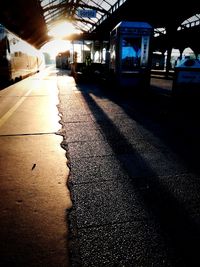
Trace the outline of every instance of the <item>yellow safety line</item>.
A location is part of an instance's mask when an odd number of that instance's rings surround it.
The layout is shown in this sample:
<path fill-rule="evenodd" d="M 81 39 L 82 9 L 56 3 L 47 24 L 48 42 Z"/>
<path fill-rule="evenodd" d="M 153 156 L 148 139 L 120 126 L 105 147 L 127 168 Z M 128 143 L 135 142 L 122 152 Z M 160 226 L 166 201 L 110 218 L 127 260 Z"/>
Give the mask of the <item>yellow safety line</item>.
<path fill-rule="evenodd" d="M 25 95 L 21 97 L 19 101 L 11 108 L 0 118 L 0 128 L 9 118 L 19 107 L 24 101 L 27 96 L 31 93 L 32 89 L 30 89 Z"/>

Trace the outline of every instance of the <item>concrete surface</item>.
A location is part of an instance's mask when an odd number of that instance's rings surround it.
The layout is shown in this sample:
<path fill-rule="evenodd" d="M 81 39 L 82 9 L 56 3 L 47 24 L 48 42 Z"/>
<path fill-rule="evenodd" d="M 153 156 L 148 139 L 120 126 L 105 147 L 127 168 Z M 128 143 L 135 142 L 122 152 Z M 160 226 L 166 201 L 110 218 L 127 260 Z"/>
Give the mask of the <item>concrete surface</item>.
<path fill-rule="evenodd" d="M 76 84 L 73 78 L 67 75 L 66 71 L 56 71 L 52 69 L 42 76 L 34 76 L 0 92 L 0 148 L 0 194 L 0 237 L 1 243 L 0 266 L 44 266 L 99 267 L 103 266 L 150 267 L 200 267 L 199 253 L 200 233 L 200 181 L 199 156 L 200 146 L 199 135 L 200 131 L 199 120 L 198 101 L 178 100 L 171 97 L 171 80 L 151 78 L 151 89 L 147 95 L 133 95 L 115 91 L 115 88 L 105 88 L 96 84 L 84 83 Z"/>
<path fill-rule="evenodd" d="M 84 83 L 75 84 L 73 79 L 62 72 L 58 78 L 59 98 L 60 102 L 59 107 L 62 118 L 64 141 L 63 146 L 66 150 L 70 169 L 69 185 L 72 197 L 73 209 L 68 213 L 70 240 L 70 258 L 71 266 L 97 267 L 104 266 L 149 267 L 200 266 L 199 252 L 200 208 L 199 152 L 200 144 L 198 134 L 200 129 L 196 110 L 188 109 L 189 105 L 174 100 L 171 96 L 171 80 L 157 79 L 151 79 L 151 89 L 149 94 L 143 96 L 126 93 L 118 92 L 113 88 L 104 88 L 96 84 Z"/>
<path fill-rule="evenodd" d="M 65 156 L 65 152 L 61 147 L 62 137 L 56 133 L 62 128 L 60 126 L 57 106 L 58 102 L 58 92 L 56 84 L 56 73 L 48 70 L 24 80 L 0 91 L 0 113 L 1 117 L 0 122 L 0 228 L 0 266 L 14 266 L 29 267 L 50 266 L 54 267 L 61 266 L 65 267 L 69 266 L 68 255 L 68 231 L 66 217 L 67 211 L 71 206 L 71 202 L 69 192 L 66 186 L 68 174 L 67 161 Z"/>

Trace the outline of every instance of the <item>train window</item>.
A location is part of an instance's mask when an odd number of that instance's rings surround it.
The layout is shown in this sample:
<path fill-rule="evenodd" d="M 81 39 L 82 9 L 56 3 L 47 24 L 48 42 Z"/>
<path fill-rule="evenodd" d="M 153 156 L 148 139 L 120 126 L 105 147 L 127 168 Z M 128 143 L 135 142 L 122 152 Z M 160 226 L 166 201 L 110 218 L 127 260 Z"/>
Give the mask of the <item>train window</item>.
<path fill-rule="evenodd" d="M 6 43 L 7 49 L 9 53 L 11 52 L 10 49 L 10 44 L 8 39 L 6 39 Z"/>

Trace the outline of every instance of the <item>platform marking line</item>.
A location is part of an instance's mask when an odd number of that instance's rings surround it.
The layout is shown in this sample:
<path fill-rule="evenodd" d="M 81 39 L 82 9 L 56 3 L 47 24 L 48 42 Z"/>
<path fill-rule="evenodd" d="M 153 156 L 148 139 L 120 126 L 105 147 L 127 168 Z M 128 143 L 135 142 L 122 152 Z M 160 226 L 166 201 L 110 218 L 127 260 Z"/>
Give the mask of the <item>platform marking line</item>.
<path fill-rule="evenodd" d="M 21 97 L 19 101 L 11 108 L 0 118 L 0 128 L 9 118 L 17 109 L 22 104 L 26 98 L 31 92 L 34 89 L 30 89 L 25 95 Z"/>

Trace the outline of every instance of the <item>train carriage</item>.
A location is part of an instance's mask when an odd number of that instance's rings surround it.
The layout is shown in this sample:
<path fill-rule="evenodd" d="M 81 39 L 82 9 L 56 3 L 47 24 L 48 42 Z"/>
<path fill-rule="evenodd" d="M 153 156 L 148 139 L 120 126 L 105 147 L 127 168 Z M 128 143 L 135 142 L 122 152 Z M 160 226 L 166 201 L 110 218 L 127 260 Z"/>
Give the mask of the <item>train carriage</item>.
<path fill-rule="evenodd" d="M 0 25 L 0 83 L 4 83 L 17 81 L 24 78 L 37 72 L 44 67 L 44 57 L 42 53 L 37 49 L 25 41 L 2 25 Z"/>

